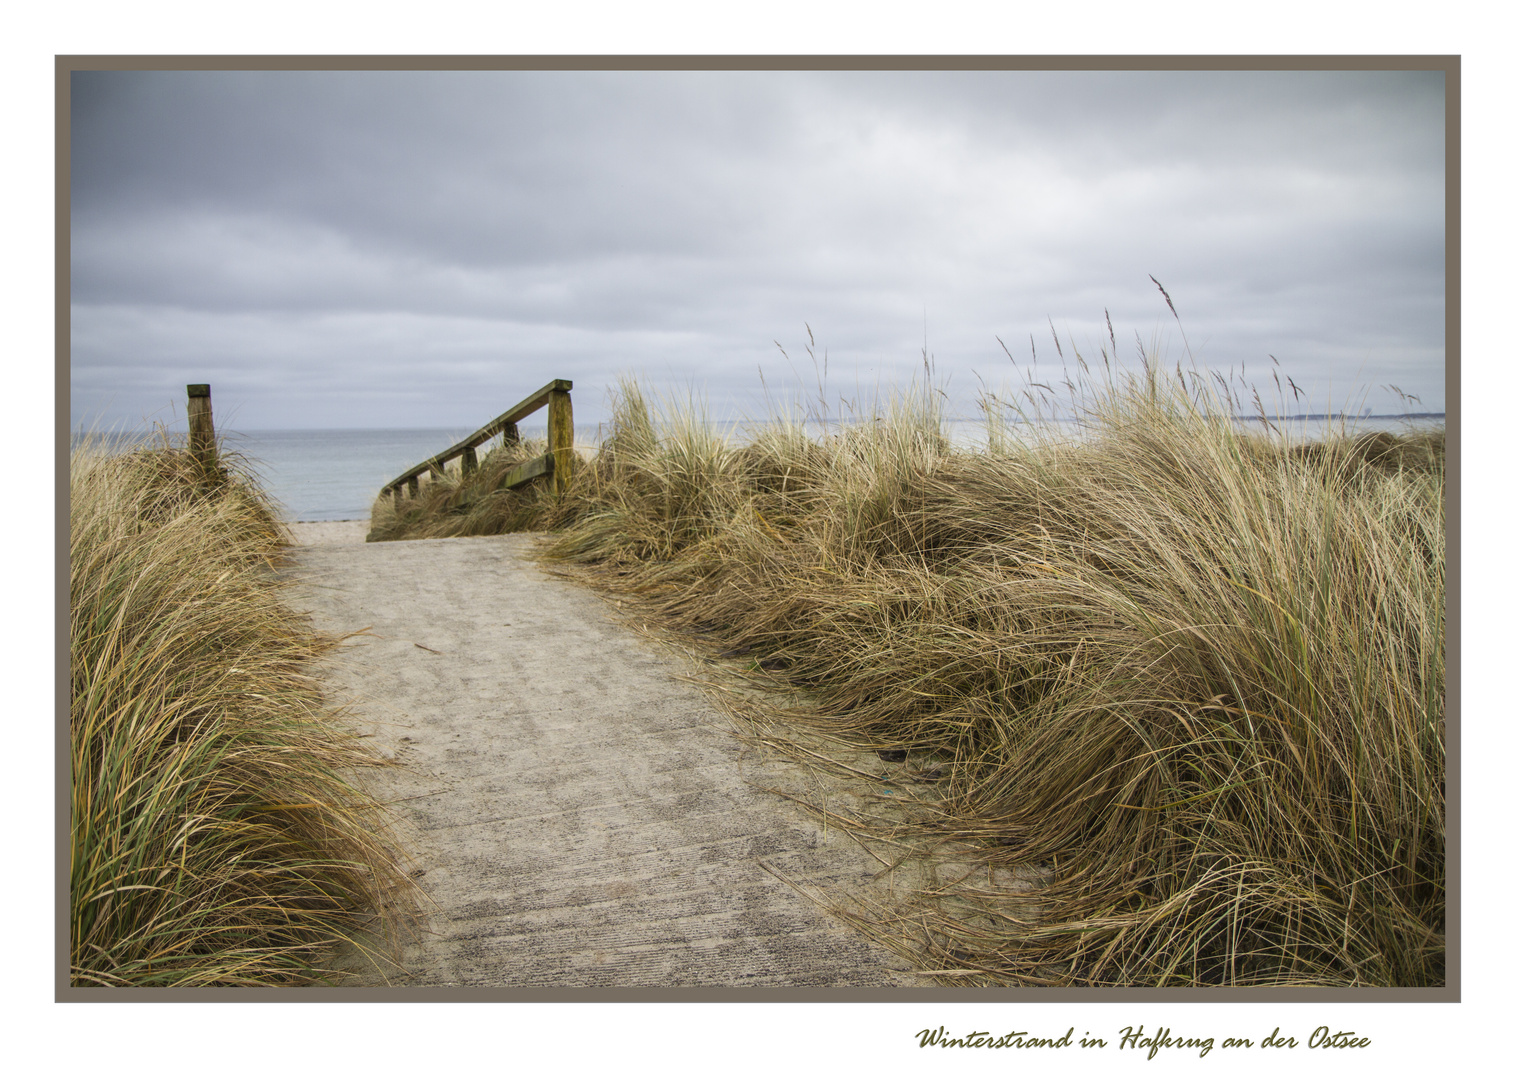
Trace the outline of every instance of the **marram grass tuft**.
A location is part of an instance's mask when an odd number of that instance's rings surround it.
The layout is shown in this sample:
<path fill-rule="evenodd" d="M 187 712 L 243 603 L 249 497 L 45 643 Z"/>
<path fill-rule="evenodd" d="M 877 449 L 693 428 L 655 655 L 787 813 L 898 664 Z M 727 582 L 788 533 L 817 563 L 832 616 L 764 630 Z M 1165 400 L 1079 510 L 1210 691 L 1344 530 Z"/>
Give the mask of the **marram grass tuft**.
<path fill-rule="evenodd" d="M 633 382 L 621 386 L 609 437 L 563 499 L 540 498 L 515 526 L 553 530 L 546 555 L 620 598 L 640 623 L 661 626 L 707 656 L 744 656 L 742 679 L 787 695 L 785 717 L 899 759 L 932 781 L 900 812 L 846 827 L 889 845 L 929 839 L 973 851 L 989 877 L 919 895 L 906 911 L 870 913 L 874 933 L 949 984 L 1423 986 L 1445 981 L 1444 452 L 1441 432 L 1355 436 L 1344 429 L 1307 444 L 1270 423 L 1238 424 L 1240 392 L 1197 371 L 1160 372 L 1145 359 L 1141 375 L 1084 378 L 1062 403 L 1029 391 L 1021 404 L 985 395 L 986 445 L 970 450 L 949 445 L 929 387 L 819 437 L 781 417 L 740 446 L 716 436 L 695 410 L 651 408 Z M 1038 420 L 1041 412 L 1076 418 L 1081 437 L 1056 440 Z"/>
<path fill-rule="evenodd" d="M 248 986 L 308 983 L 328 977 L 322 966 L 339 946 L 373 940 L 374 923 L 393 928 L 412 901 L 411 888 L 382 809 L 355 785 L 352 770 L 379 765 L 344 728 L 307 669 L 333 646 L 284 603 L 275 568 L 288 539 L 255 484 L 235 473 L 205 477 L 189 453 L 167 445 L 116 455 L 88 443 L 71 455 L 71 979 L 75 986 Z"/>
<path fill-rule="evenodd" d="M 535 528 L 553 505 L 550 487 L 538 481 L 513 491 L 500 486 L 513 468 L 543 454 L 547 448 L 544 440 L 526 440 L 518 443 L 496 446 L 479 461 L 479 467 L 467 476 L 461 476 L 462 461 L 454 462 L 443 477 L 427 476 L 416 499 L 403 494 L 398 505 L 390 495 L 377 499 L 371 508 L 369 541 L 384 541 L 501 534 Z"/>

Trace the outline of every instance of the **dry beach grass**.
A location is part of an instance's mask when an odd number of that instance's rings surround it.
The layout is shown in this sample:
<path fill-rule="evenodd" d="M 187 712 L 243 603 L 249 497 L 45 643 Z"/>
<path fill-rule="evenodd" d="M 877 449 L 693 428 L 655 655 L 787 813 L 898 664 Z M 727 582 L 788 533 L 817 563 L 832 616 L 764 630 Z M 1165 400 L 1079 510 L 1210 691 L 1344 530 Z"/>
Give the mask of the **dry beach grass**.
<path fill-rule="evenodd" d="M 494 492 L 444 481 L 400 512 L 375 504 L 376 537 L 533 527 L 553 531 L 547 553 L 695 651 L 723 661 L 724 681 L 773 690 L 767 707 L 734 697 L 734 712 L 788 720 L 905 762 L 922 783 L 894 811 L 840 824 L 886 846 L 947 845 L 982 871 L 922 892 L 911 912 L 849 912 L 948 984 L 1429 986 L 1444 981 L 1444 453 L 1441 432 L 1355 437 L 1344 431 L 1307 446 L 1264 424 L 1251 434 L 1230 417 L 1261 403 L 1233 380 L 1148 363 L 1127 376 L 1077 359 L 1081 373 L 1058 398 L 1035 384 L 1015 404 L 985 395 L 989 445 L 968 451 L 949 444 L 929 385 L 820 436 L 781 416 L 742 445 L 718 435 L 694 409 L 651 405 L 633 382 L 621 386 L 610 433 L 564 497 Z M 1040 437 L 1035 413 L 1055 408 L 1082 421 L 1078 441 Z"/>
<path fill-rule="evenodd" d="M 410 886 L 380 808 L 355 785 L 352 770 L 378 765 L 349 734 L 307 668 L 333 646 L 284 603 L 275 568 L 289 539 L 257 488 L 234 467 L 208 476 L 187 452 L 167 444 L 122 454 L 86 443 L 70 459 L 71 813 L 71 979 L 75 986 L 284 985 L 322 980 L 322 964 L 337 946 L 387 921 L 409 902 Z"/>

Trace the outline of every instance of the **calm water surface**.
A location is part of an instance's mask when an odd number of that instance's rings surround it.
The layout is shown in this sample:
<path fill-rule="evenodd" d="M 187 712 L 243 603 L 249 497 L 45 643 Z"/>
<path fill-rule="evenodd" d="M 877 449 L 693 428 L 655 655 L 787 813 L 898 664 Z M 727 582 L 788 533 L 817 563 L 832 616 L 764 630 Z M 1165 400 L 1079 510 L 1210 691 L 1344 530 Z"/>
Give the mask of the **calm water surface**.
<path fill-rule="evenodd" d="M 244 469 L 256 478 L 287 521 L 366 520 L 381 487 L 397 475 L 453 445 L 475 429 L 450 429 L 217 431 L 225 450 L 238 456 Z M 130 433 L 111 433 L 102 437 L 106 444 L 124 448 L 136 442 L 157 443 L 157 437 Z M 522 425 L 523 438 L 544 438 L 545 430 Z M 594 441 L 595 428 L 576 430 L 576 438 L 590 444 Z M 479 447 L 481 454 L 498 445 L 498 439 Z M 76 446 L 85 436 L 76 433 L 71 440 Z M 183 431 L 174 436 L 182 441 Z"/>
<path fill-rule="evenodd" d="M 379 489 L 395 476 L 464 438 L 471 429 L 319 430 L 244 432 L 231 430 L 221 433 L 226 449 L 238 453 L 289 521 L 366 520 Z M 982 446 L 986 437 L 982 420 L 946 420 L 943 427 L 953 444 L 965 447 Z M 1385 430 L 1402 432 L 1410 428 L 1442 423 L 1441 419 L 1409 421 L 1391 416 L 1350 421 L 1351 430 Z M 1313 438 L 1340 426 L 1336 421 L 1311 420 L 1298 422 L 1294 434 Z M 596 445 L 603 432 L 593 426 L 576 428 L 576 441 L 582 448 Z M 543 438 L 546 429 L 523 426 L 520 433 L 526 438 Z M 1049 425 L 1077 438 L 1078 425 L 1056 423 Z M 734 425 L 714 425 L 721 431 L 742 437 Z M 480 448 L 481 453 L 499 443 L 494 441 Z M 821 434 L 821 424 L 811 433 Z"/>
<path fill-rule="evenodd" d="M 242 455 L 289 520 L 298 521 L 366 520 L 380 488 L 399 474 L 455 444 L 475 429 L 334 430 L 225 432 L 224 446 Z M 542 438 L 546 430 L 522 425 L 522 438 Z M 593 442 L 595 428 L 575 432 L 577 441 Z M 479 447 L 480 456 L 499 444 L 498 439 Z"/>

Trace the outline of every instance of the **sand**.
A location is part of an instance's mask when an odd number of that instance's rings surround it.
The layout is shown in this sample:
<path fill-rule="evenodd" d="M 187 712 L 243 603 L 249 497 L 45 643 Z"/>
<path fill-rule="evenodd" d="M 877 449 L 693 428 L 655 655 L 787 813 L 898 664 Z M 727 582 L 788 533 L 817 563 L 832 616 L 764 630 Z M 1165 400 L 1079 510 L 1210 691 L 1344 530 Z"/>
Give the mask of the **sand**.
<path fill-rule="evenodd" d="M 296 543 L 300 545 L 324 547 L 363 543 L 369 529 L 369 521 L 361 520 L 306 522 L 289 523 L 289 527 Z"/>
<path fill-rule="evenodd" d="M 775 875 L 786 876 L 813 895 L 890 890 L 878 861 L 835 829 L 824 830 L 793 802 L 764 789 L 798 790 L 816 779 L 744 746 L 701 690 L 682 679 L 690 663 L 616 621 L 604 599 L 546 572 L 529 558 L 534 540 L 527 535 L 365 544 L 366 522 L 295 523 L 297 599 L 324 632 L 360 631 L 325 675 L 334 692 L 353 701 L 354 721 L 380 754 L 406 767 L 367 774 L 364 782 L 395 809 L 399 831 L 433 905 L 418 940 L 404 947 L 400 965 L 367 966 L 354 982 L 372 984 L 520 987 L 747 987 L 928 985 L 905 962 L 830 915 Z"/>

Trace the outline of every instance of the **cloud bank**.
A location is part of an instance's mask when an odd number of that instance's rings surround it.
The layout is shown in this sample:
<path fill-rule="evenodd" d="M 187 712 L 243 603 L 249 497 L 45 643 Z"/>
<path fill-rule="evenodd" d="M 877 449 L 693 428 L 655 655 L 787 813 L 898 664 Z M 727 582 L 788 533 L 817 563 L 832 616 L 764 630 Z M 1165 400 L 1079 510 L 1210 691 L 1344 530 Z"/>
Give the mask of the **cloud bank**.
<path fill-rule="evenodd" d="M 958 412 L 971 412 L 976 389 L 1018 384 L 1026 371 L 1059 363 L 1053 339 L 1094 352 L 1113 325 L 1120 359 L 1135 363 L 1138 338 L 1172 361 L 1184 355 L 1178 328 L 1149 274 L 1168 289 L 1200 365 L 1262 373 L 1271 353 L 1320 408 L 1402 409 L 1392 383 L 1435 412 L 1444 408 L 1444 98 L 1441 72 L 75 72 L 71 96 L 71 422 L 117 426 L 164 418 L 189 381 L 213 384 L 218 415 L 239 428 L 473 427 L 551 377 L 573 378 L 580 421 L 603 419 L 605 390 L 630 373 L 655 389 L 694 390 L 723 418 L 765 413 L 764 397 L 815 392 L 808 325 L 830 390 L 851 395 L 908 384 L 928 353 Z"/>

